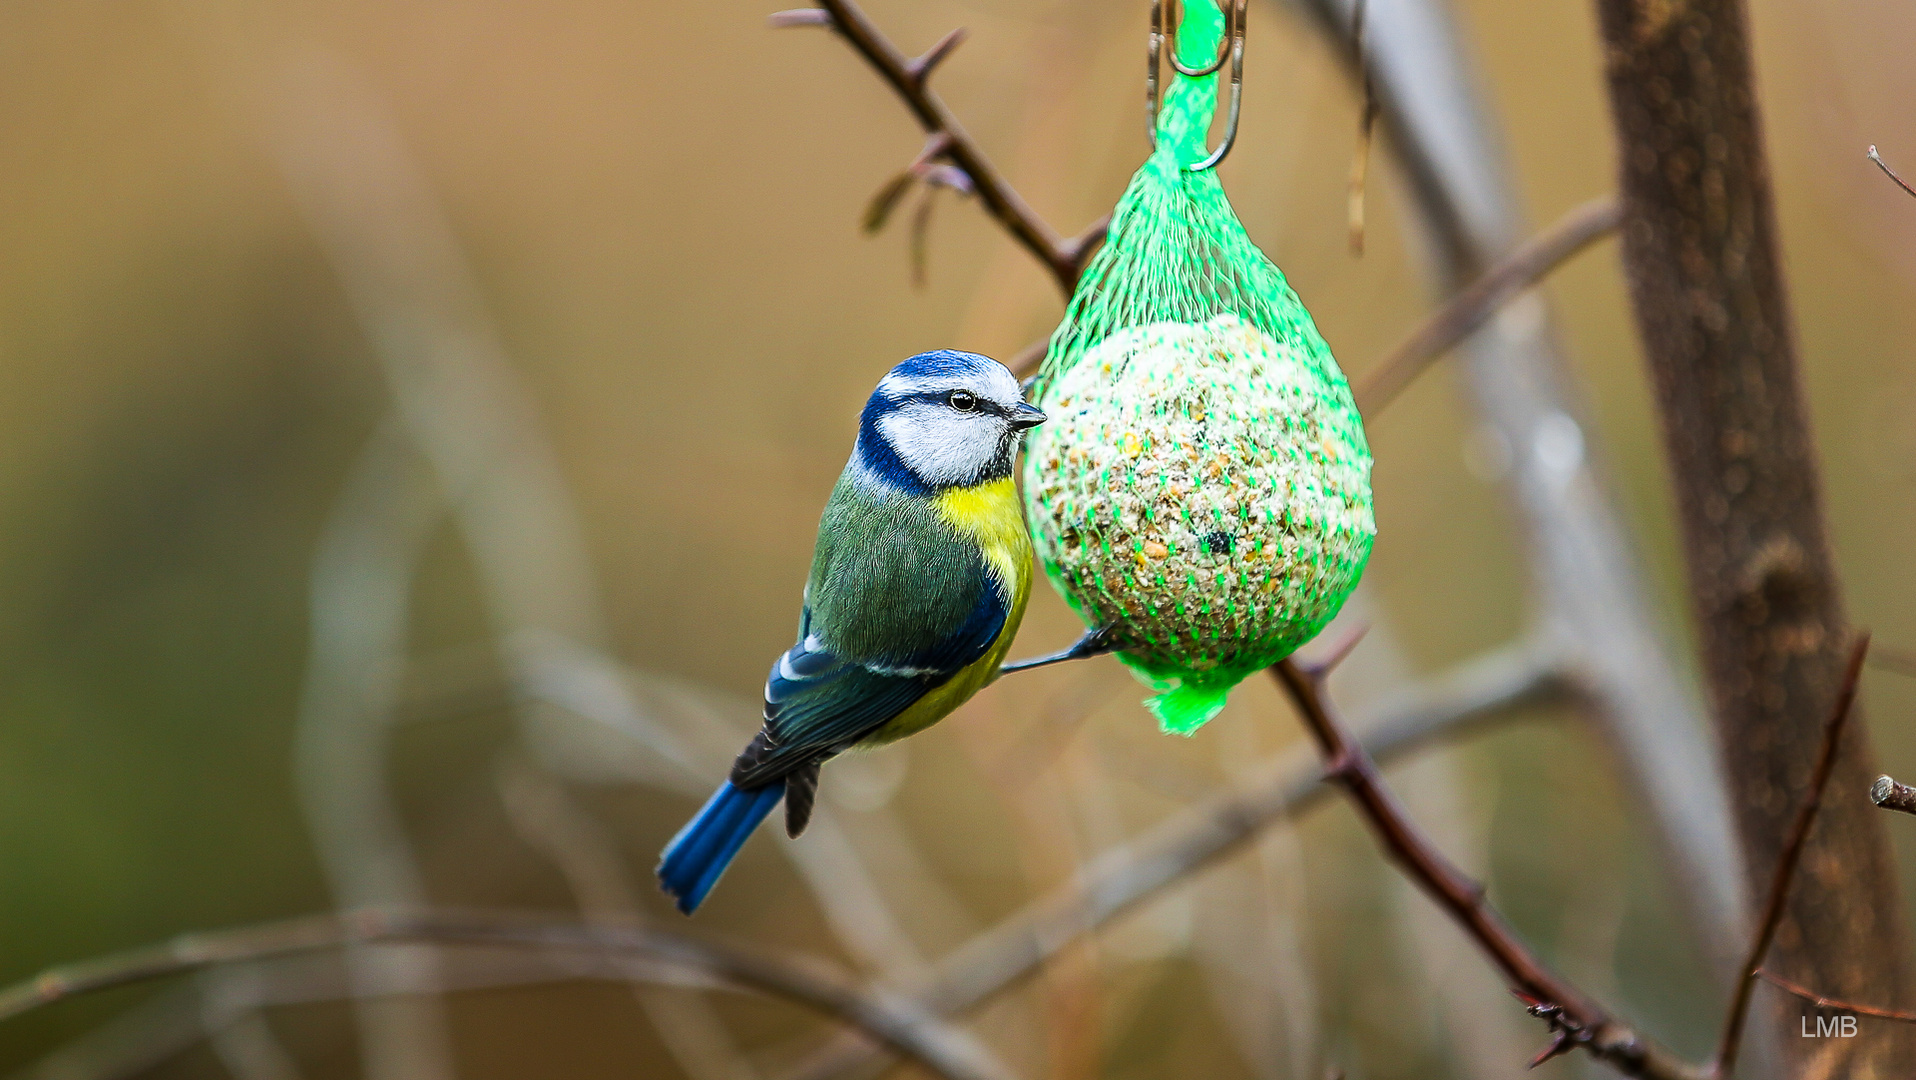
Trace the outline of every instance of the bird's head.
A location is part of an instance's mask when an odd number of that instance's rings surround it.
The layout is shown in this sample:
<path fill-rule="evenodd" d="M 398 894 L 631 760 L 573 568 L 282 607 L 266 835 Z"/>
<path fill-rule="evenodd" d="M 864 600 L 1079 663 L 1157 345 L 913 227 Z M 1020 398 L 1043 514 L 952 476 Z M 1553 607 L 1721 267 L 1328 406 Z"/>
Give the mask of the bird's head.
<path fill-rule="evenodd" d="M 896 487 L 935 490 L 973 485 L 1009 476 L 1021 432 L 1045 421 L 1043 412 L 1024 402 L 1020 386 L 1010 371 L 995 360 L 973 353 L 941 350 L 918 354 L 895 366 L 878 385 L 864 409 L 856 454 L 866 470 Z"/>

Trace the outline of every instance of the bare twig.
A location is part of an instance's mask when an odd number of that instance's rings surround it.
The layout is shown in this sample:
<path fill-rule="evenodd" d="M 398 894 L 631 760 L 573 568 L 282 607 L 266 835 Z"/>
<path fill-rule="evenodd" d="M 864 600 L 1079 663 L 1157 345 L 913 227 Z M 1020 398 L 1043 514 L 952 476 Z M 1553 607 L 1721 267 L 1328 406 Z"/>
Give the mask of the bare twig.
<path fill-rule="evenodd" d="M 1781 923 L 1789 888 L 1834 766 L 1841 735 L 1853 706 L 1869 644 L 1869 633 L 1858 633 L 1840 683 L 1832 713 L 1826 722 L 1822 744 L 1807 788 L 1776 865 L 1752 945 L 1739 972 L 1714 1061 L 1712 1075 L 1726 1080 L 1733 1072 L 1756 975 Z"/>
<path fill-rule="evenodd" d="M 1006 1075 L 983 1060 L 972 1042 L 919 1009 L 862 993 L 844 976 L 828 973 L 815 962 L 800 963 L 647 927 L 541 921 L 514 914 L 436 910 L 372 910 L 308 917 L 179 938 L 167 943 L 46 971 L 30 981 L 0 990 L 0 1021 L 16 1018 L 39 1007 L 79 995 L 212 967 L 349 947 L 410 942 L 636 955 L 669 968 L 796 1003 L 853 1026 L 947 1080 L 998 1080 Z"/>
<path fill-rule="evenodd" d="M 1879 169 L 1908 194 L 1916 197 L 1916 188 L 1913 188 L 1907 183 L 1893 170 L 1883 160 L 1879 154 L 1876 146 L 1872 144 L 1867 148 L 1867 155 L 1871 161 L 1875 163 Z"/>
<path fill-rule="evenodd" d="M 1882 808 L 1916 815 L 1916 787 L 1900 783 L 1887 775 L 1882 775 L 1874 782 L 1870 790 L 1870 796 L 1873 803 Z"/>
<path fill-rule="evenodd" d="M 935 156 L 948 161 L 967 176 L 985 209 L 1049 269 L 1061 290 L 1069 296 L 1090 253 L 1104 237 L 1108 215 L 1075 237 L 1063 238 L 1030 207 L 997 170 L 938 95 L 927 86 L 930 73 L 962 40 L 962 30 L 953 30 L 918 58 L 907 58 L 852 0 L 820 0 L 818 8 L 781 12 L 770 18 L 774 27 L 810 26 L 834 28 L 895 91 L 929 136 L 946 140 Z"/>
<path fill-rule="evenodd" d="M 1532 1064 L 1580 1047 L 1628 1076 L 1693 1080 L 1703 1074 L 1611 1016 L 1596 1001 L 1542 964 L 1486 900 L 1483 887 L 1454 867 L 1416 827 L 1389 792 L 1368 752 L 1343 729 L 1323 688 L 1331 664 L 1304 666 L 1292 659 L 1272 667 L 1273 674 L 1292 699 L 1325 760 L 1325 774 L 1342 786 L 1375 832 L 1390 858 L 1457 922 L 1490 958 L 1532 1013 L 1549 1024 L 1554 1039 Z"/>
<path fill-rule="evenodd" d="M 1852 1002 L 1823 996 L 1764 968 L 1757 968 L 1753 975 L 1787 993 L 1810 1002 L 1814 1007 L 1854 1013 L 1878 1018 L 1912 1023 L 1916 1023 L 1916 1011 L 1897 1010 Z"/>
<path fill-rule="evenodd" d="M 1620 219 L 1620 207 L 1613 196 L 1605 196 L 1582 204 L 1517 248 L 1430 316 L 1386 358 L 1372 367 L 1354 392 L 1360 413 L 1368 419 L 1385 406 L 1433 360 L 1469 336 L 1504 305 L 1591 244 L 1615 230 Z"/>

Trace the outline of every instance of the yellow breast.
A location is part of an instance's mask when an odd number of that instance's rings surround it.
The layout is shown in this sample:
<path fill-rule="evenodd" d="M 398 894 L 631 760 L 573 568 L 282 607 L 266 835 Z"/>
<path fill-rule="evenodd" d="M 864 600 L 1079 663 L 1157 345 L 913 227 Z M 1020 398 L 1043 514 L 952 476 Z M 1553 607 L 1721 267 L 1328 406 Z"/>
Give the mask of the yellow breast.
<path fill-rule="evenodd" d="M 936 511 L 953 529 L 975 542 L 1008 593 L 1006 599 L 1009 606 L 1021 612 L 1029 585 L 1032 548 L 1013 481 L 1006 478 L 971 487 L 949 489 L 933 497 Z"/>

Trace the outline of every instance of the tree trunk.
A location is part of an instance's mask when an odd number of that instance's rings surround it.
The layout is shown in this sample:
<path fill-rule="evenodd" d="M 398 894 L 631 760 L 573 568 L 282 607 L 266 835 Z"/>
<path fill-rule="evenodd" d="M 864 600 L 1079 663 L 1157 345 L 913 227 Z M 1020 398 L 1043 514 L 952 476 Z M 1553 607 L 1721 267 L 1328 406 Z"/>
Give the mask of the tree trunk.
<path fill-rule="evenodd" d="M 1738 818 L 1752 892 L 1762 895 L 1815 757 L 1822 726 L 1835 697 L 1848 631 L 1825 532 L 1813 441 L 1798 372 L 1754 86 L 1746 16 L 1741 0 L 1597 0 L 1619 143 L 1624 258 L 1638 328 L 1652 373 L 1680 515 L 1691 598 L 1700 631 L 1703 670 Z M 1872 774 L 1865 730 L 1853 724 L 1768 965 L 1826 995 L 1887 1005 L 1903 1001 L 1904 949 L 1891 853 L 1865 793 Z M 1797 1038 L 1801 1004 L 1761 992 L 1752 1026 L 1782 1025 L 1784 1061 L 1803 1067 L 1814 1057 L 1841 1077 L 1908 1075 L 1908 1034 L 1897 1025 L 1864 1021 L 1858 1038 L 1828 1041 Z"/>

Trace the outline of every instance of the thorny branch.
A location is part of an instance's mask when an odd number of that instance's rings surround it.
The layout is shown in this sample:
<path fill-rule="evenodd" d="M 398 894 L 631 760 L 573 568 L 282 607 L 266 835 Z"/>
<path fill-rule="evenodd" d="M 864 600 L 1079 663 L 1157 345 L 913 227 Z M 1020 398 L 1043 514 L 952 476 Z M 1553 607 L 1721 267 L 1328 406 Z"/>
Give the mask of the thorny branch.
<path fill-rule="evenodd" d="M 868 232 L 880 229 L 914 182 L 977 195 L 994 218 L 1050 271 L 1067 297 L 1109 225 L 1108 214 L 1074 238 L 1064 239 L 1013 190 L 929 84 L 930 73 L 964 40 L 963 29 L 952 30 L 918 58 L 907 58 L 852 0 L 821 0 L 819 7 L 782 11 L 770 17 L 773 27 L 825 27 L 837 31 L 895 91 L 928 134 L 921 153 L 871 199 L 862 225 Z M 1468 336 L 1511 299 L 1617 226 L 1620 211 L 1613 197 L 1585 203 L 1507 256 L 1420 325 L 1355 391 L 1360 412 L 1368 417 L 1396 396 L 1428 363 Z M 1353 166 L 1351 201 L 1353 247 L 1361 253 L 1363 176 L 1376 105 L 1366 74 L 1366 96 L 1359 151 Z M 1007 363 L 1021 379 L 1035 372 L 1047 345 L 1041 339 Z M 914 228 L 914 281 L 923 277 L 922 228 Z"/>
<path fill-rule="evenodd" d="M 1326 662 L 1306 666 L 1291 658 L 1272 667 L 1272 674 L 1292 699 L 1326 763 L 1325 773 L 1343 788 L 1374 831 L 1391 859 L 1461 926 L 1496 965 L 1532 1014 L 1548 1022 L 1554 1038 L 1532 1065 L 1580 1047 L 1625 1075 L 1663 1080 L 1696 1080 L 1706 1075 L 1608 1014 L 1596 1001 L 1542 964 L 1486 900 L 1484 888 L 1453 866 L 1421 832 L 1389 792 L 1368 752 L 1345 730 L 1324 689 L 1330 670 L 1348 649 L 1348 645 Z"/>
<path fill-rule="evenodd" d="M 47 971 L 28 981 L 0 990 L 0 1021 L 12 1019 L 42 1006 L 79 995 L 203 969 L 347 947 L 409 942 L 625 954 L 656 962 L 661 968 L 788 1000 L 840 1020 L 948 1080 L 1005 1080 L 1005 1073 L 983 1062 L 970 1041 L 917 1008 L 873 996 L 807 962 L 802 964 L 649 927 L 548 922 L 503 913 L 369 908 L 337 915 L 315 916 L 178 938 L 170 942 Z"/>
<path fill-rule="evenodd" d="M 852 0 L 820 0 L 819 6 L 776 13 L 770 20 L 775 27 L 818 26 L 835 30 L 888 83 L 919 122 L 931 140 L 915 165 L 923 176 L 923 164 L 945 161 L 962 173 L 987 211 L 1048 268 L 1061 290 L 1069 297 L 1091 252 L 1103 238 L 1110 218 L 1101 218 L 1076 237 L 1063 238 L 1030 207 L 1002 176 L 938 95 L 928 87 L 930 73 L 963 41 L 963 30 L 953 30 L 919 57 L 907 58 Z M 882 191 L 874 207 L 889 194 L 894 203 L 914 176 L 910 168 Z M 946 178 L 942 185 L 965 191 L 964 184 Z"/>
<path fill-rule="evenodd" d="M 1752 944 L 1738 975 L 1711 1073 L 1724 1080 L 1733 1074 L 1756 975 L 1781 923 L 1789 889 L 1836 760 L 1841 735 L 1852 710 L 1869 644 L 1869 634 L 1858 633 L 1842 677 L 1833 710 L 1826 724 L 1822 743 L 1808 786 L 1781 851 Z"/>

